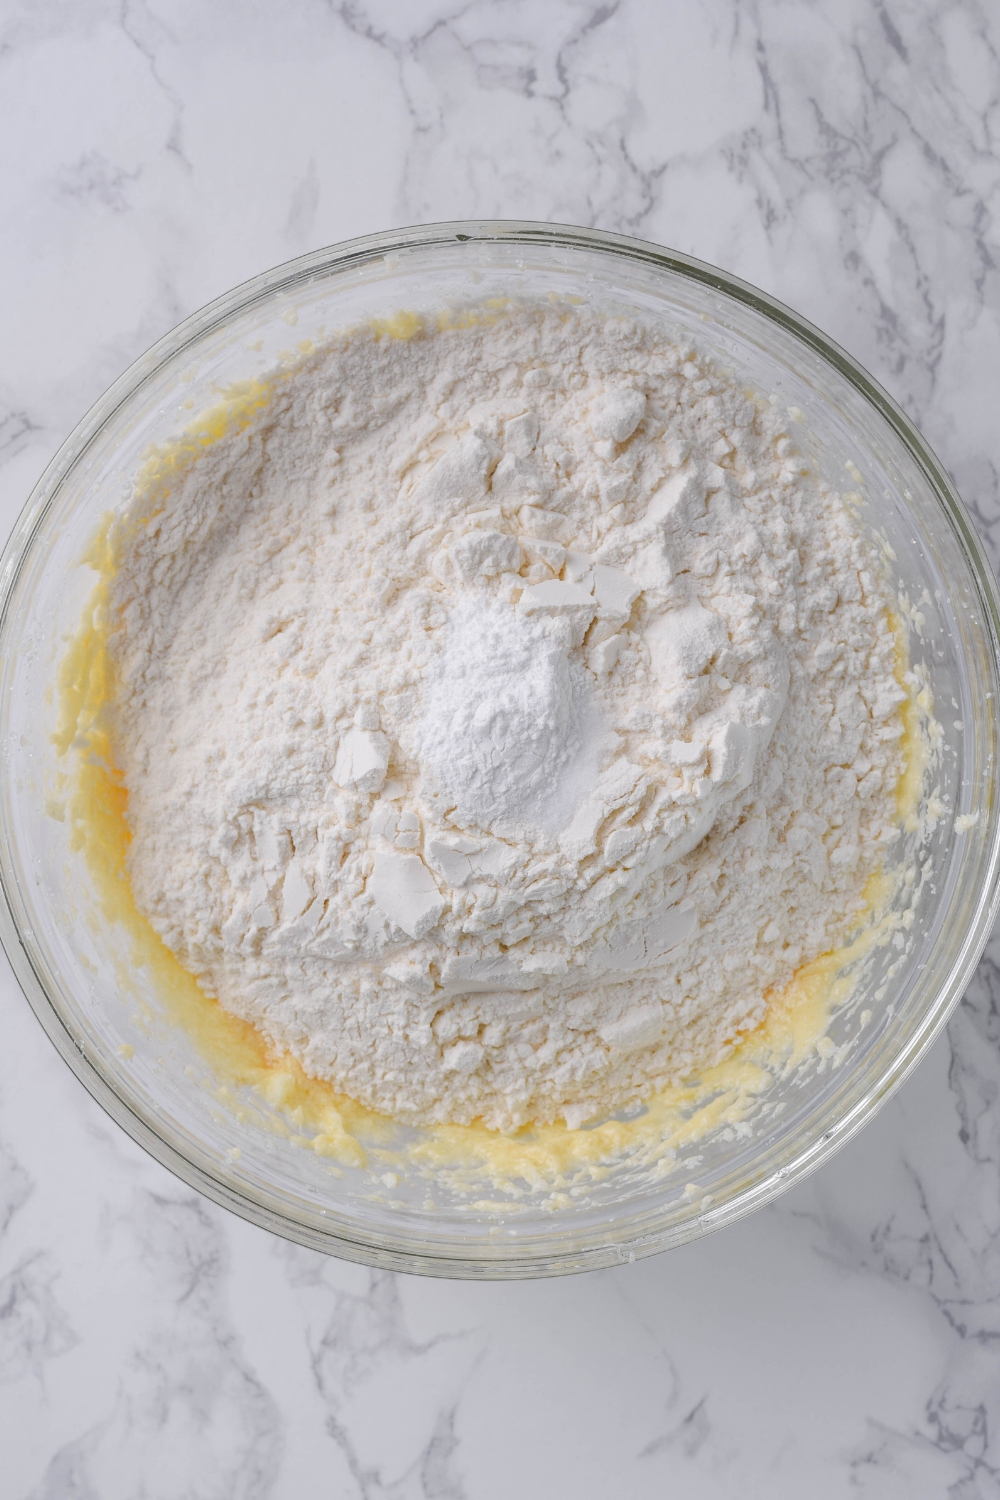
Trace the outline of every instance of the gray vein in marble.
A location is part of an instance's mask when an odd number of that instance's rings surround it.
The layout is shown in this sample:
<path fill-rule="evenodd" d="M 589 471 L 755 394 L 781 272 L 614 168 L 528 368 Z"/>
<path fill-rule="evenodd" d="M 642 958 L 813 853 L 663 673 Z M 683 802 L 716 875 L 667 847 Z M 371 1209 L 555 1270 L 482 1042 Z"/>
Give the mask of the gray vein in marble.
<path fill-rule="evenodd" d="M 0 1384 L 12 1384 L 28 1376 L 40 1378 L 47 1361 L 73 1348 L 77 1338 L 66 1314 L 53 1293 L 53 1286 L 58 1274 L 47 1255 L 38 1252 L 25 1258 L 0 1280 Z"/>
<path fill-rule="evenodd" d="M 436 1425 L 420 1462 L 420 1480 L 423 1495 L 429 1500 L 468 1500 L 468 1494 L 457 1467 L 459 1443 L 455 1429 L 457 1406 L 452 1406 L 440 1413 Z"/>
<path fill-rule="evenodd" d="M 12 1385 L 30 1377 L 41 1381 L 48 1361 L 72 1349 L 78 1340 L 67 1314 L 53 1290 L 59 1274 L 53 1256 L 35 1248 L 20 1255 L 12 1268 L 0 1275 L 0 1385 Z M 8 1233 L 14 1220 L 32 1196 L 33 1185 L 30 1176 L 7 1145 L 0 1144 L 0 1267 L 9 1264 Z"/>
<path fill-rule="evenodd" d="M 993 205 L 1000 190 L 1000 163 L 988 118 L 1000 108 L 1000 67 L 983 11 L 974 3 L 947 7 L 947 18 L 972 31 L 995 69 L 992 88 L 979 110 L 968 108 L 950 81 L 942 14 L 909 4 L 850 14 L 850 53 L 861 102 L 857 109 L 841 73 L 813 71 L 808 25 L 785 30 L 793 12 L 787 5 L 738 2 L 751 33 L 762 82 L 765 119 L 774 121 L 771 136 L 755 124 L 729 152 L 736 181 L 754 182 L 761 222 L 769 236 L 793 233 L 808 196 L 818 190 L 837 204 L 839 245 L 847 289 L 852 287 L 859 314 L 852 332 L 867 318 L 871 328 L 856 351 L 890 386 L 909 411 L 938 438 L 943 381 L 955 382 L 954 348 L 970 318 L 983 319 L 998 300 Z M 995 459 L 983 464 L 977 454 L 946 454 L 998 560 L 996 529 L 1000 500 Z M 915 213 L 914 189 L 937 208 L 933 233 Z M 910 57 L 920 57 L 921 86 L 914 89 Z M 804 95 L 797 77 L 806 76 L 812 86 Z M 942 117 L 948 115 L 951 129 L 942 130 Z M 942 252 L 949 265 L 942 276 Z"/>
<path fill-rule="evenodd" d="M 601 76 L 602 65 L 618 54 L 604 36 L 610 27 L 619 33 L 626 8 L 619 3 L 583 6 L 553 5 L 545 16 L 541 39 L 531 30 L 538 13 L 506 11 L 487 3 L 442 10 L 407 31 L 407 11 L 396 13 L 396 30 L 374 19 L 375 6 L 349 0 L 334 8 L 343 25 L 393 56 L 413 125 L 413 139 L 399 184 L 400 221 L 419 222 L 433 217 L 522 216 L 640 230 L 656 201 L 657 184 L 667 164 L 642 169 L 629 153 L 628 138 L 640 108 L 625 67 L 610 81 Z M 474 24 L 481 19 L 490 30 L 485 36 Z M 494 26 L 508 29 L 508 35 L 490 34 Z"/>
<path fill-rule="evenodd" d="M 844 1265 L 861 1266 L 930 1300 L 955 1338 L 947 1370 L 927 1395 L 922 1424 L 908 1432 L 890 1431 L 872 1423 L 871 1444 L 861 1443 L 852 1459 L 862 1493 L 887 1469 L 897 1476 L 911 1475 L 929 1450 L 940 1454 L 948 1484 L 967 1485 L 946 1493 L 972 1496 L 1000 1494 L 1000 1224 L 1000 937 L 995 934 L 968 990 L 949 1024 L 950 1064 L 948 1078 L 958 1122 L 957 1138 L 967 1164 L 945 1175 L 921 1158 L 919 1142 L 900 1156 L 911 1189 L 869 1233 L 867 1245 L 834 1221 L 823 1226 L 830 1250 Z"/>
<path fill-rule="evenodd" d="M 307 244 L 313 231 L 320 199 L 320 185 L 315 158 L 310 158 L 306 172 L 293 189 L 284 232 L 286 238 L 297 246 Z"/>
<path fill-rule="evenodd" d="M 116 214 L 127 212 L 132 205 L 130 187 L 141 177 L 141 167 L 130 173 L 107 159 L 100 151 L 90 151 L 83 154 L 76 163 L 62 171 L 56 184 L 57 192 L 65 197 L 100 204 Z"/>
<path fill-rule="evenodd" d="M 709 1439 L 712 1430 L 708 1415 L 707 1395 L 701 1397 L 669 1431 L 647 1444 L 639 1453 L 639 1458 L 648 1458 L 677 1447 L 687 1459 L 694 1457 Z"/>
<path fill-rule="evenodd" d="M 3 1239 L 15 1215 L 24 1205 L 30 1196 L 32 1189 L 31 1179 L 7 1145 L 0 1144 L 0 1251 Z"/>
<path fill-rule="evenodd" d="M 219 1216 L 198 1198 L 164 1196 L 137 1190 L 125 1212 L 109 1219 L 108 1235 L 125 1237 L 152 1295 L 147 1325 L 136 1329 L 137 1339 L 121 1373 L 117 1399 L 108 1415 L 55 1452 L 32 1500 L 64 1500 L 66 1494 L 139 1496 L 165 1500 L 184 1494 L 233 1495 L 245 1500 L 264 1500 L 271 1494 L 283 1452 L 283 1430 L 276 1400 L 243 1357 L 240 1339 L 230 1323 L 222 1295 L 229 1261 Z M 195 1475 L 199 1489 L 189 1488 Z"/>
<path fill-rule="evenodd" d="M 16 458 L 40 436 L 45 433 L 45 426 L 36 420 L 28 410 L 6 410 L 0 406 L 0 467 Z"/>
<path fill-rule="evenodd" d="M 468 1349 L 470 1335 L 441 1334 L 424 1341 L 414 1340 L 407 1329 L 396 1276 L 385 1272 L 371 1272 L 364 1296 L 334 1291 L 324 1329 L 311 1348 L 312 1375 L 327 1409 L 326 1428 L 343 1454 L 363 1500 L 403 1500 L 411 1491 L 411 1483 L 419 1476 L 422 1495 L 449 1500 L 467 1500 L 456 1462 L 455 1418 L 458 1393 L 474 1367 L 480 1351 Z M 352 1429 L 351 1406 L 371 1386 L 377 1386 L 387 1369 L 401 1364 L 412 1369 L 415 1380 L 427 1381 L 432 1371 L 447 1375 L 444 1390 L 436 1390 L 437 1402 L 431 1405 L 422 1438 L 413 1439 L 389 1462 L 358 1441 Z M 456 1367 L 453 1363 L 456 1352 L 464 1354 Z M 456 1391 L 452 1400 L 447 1397 L 448 1386 Z"/>
<path fill-rule="evenodd" d="M 183 147 L 183 128 L 184 102 L 182 97 L 165 77 L 159 61 L 158 50 L 161 43 L 169 42 L 176 46 L 177 40 L 162 21 L 143 0 L 120 0 L 119 23 L 124 34 L 146 61 L 150 75 L 158 89 L 169 103 L 172 115 L 172 126 L 166 142 L 166 149 L 190 173 L 194 169 Z"/>

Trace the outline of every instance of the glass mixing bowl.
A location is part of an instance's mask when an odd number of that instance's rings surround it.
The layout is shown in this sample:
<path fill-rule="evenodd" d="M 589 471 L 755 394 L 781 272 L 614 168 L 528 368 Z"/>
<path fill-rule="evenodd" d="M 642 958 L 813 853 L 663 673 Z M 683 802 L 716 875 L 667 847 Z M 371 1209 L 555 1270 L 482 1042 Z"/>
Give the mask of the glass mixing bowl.
<path fill-rule="evenodd" d="M 302 257 L 228 293 L 169 333 L 122 376 L 72 433 L 33 492 L 0 563 L 0 742 L 3 754 L 0 930 L 13 968 L 42 1025 L 83 1084 L 130 1135 L 187 1183 L 253 1222 L 312 1247 L 370 1264 L 429 1274 L 492 1278 L 553 1274 L 602 1266 L 656 1252 L 729 1223 L 798 1181 L 853 1135 L 903 1080 L 937 1036 L 972 973 L 997 911 L 1000 820 L 997 795 L 998 591 L 974 527 L 939 462 L 895 403 L 848 355 L 780 303 L 710 266 L 643 242 L 588 230 L 515 222 L 467 222 L 375 235 Z M 477 1195 L 440 1190 L 428 1207 L 426 1180 L 404 1173 L 388 1187 L 371 1169 L 338 1167 L 267 1124 L 258 1100 L 256 1125 L 218 1103 L 190 1037 L 170 1023 L 135 1026 L 136 994 L 148 981 L 121 982 L 129 948 L 113 925 L 96 920 L 85 865 L 71 847 L 68 826 L 45 808 L 54 772 L 52 689 L 67 636 L 75 631 L 94 578 L 80 560 L 104 513 L 123 502 L 147 447 L 176 435 L 226 387 L 272 367 L 305 339 L 395 311 L 436 311 L 450 303 L 551 293 L 610 308 L 630 308 L 686 338 L 793 412 L 802 447 L 835 489 L 858 492 L 863 520 L 887 543 L 896 581 L 922 617 L 910 647 L 930 682 L 943 735 L 935 788 L 944 812 L 920 854 L 931 861 L 905 951 L 879 950 L 829 1030 L 840 1067 L 818 1058 L 772 1085 L 746 1132 L 717 1130 L 656 1181 L 621 1171 L 555 1210 L 551 1201 L 477 1201 Z"/>

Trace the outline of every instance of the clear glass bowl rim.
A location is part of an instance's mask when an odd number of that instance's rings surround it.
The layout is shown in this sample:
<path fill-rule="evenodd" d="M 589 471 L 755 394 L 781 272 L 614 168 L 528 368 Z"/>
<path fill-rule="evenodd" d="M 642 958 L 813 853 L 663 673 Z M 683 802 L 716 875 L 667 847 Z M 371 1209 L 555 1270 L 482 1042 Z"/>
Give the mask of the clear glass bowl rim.
<path fill-rule="evenodd" d="M 464 220 L 385 231 L 342 242 L 295 258 L 234 287 L 179 323 L 129 366 L 73 429 L 36 483 L 0 558 L 0 658 L 7 652 L 13 594 L 26 558 L 64 480 L 107 424 L 165 364 L 240 313 L 324 274 L 351 269 L 379 257 L 463 241 L 575 248 L 650 265 L 679 275 L 741 303 L 789 333 L 844 377 L 895 433 L 923 473 L 962 549 L 989 632 L 994 676 L 1000 682 L 1000 590 L 976 528 L 942 464 L 898 404 L 856 360 L 806 319 L 758 288 L 706 262 L 647 241 L 586 227 L 517 220 Z M 182 1151 L 116 1087 L 114 1077 L 89 1055 L 47 990 L 33 935 L 15 918 L 15 876 L 6 835 L 0 838 L 0 939 L 31 1008 L 56 1049 L 95 1100 L 141 1146 L 189 1186 L 259 1227 L 343 1258 L 390 1269 L 431 1275 L 488 1279 L 546 1275 L 588 1269 L 652 1253 L 737 1220 L 800 1181 L 849 1141 L 903 1083 L 940 1033 L 967 986 L 1000 909 L 1000 817 L 994 814 L 990 840 L 982 860 L 980 895 L 956 961 L 942 979 L 934 1001 L 904 1047 L 889 1056 L 867 1092 L 817 1140 L 808 1143 L 791 1162 L 739 1192 L 707 1221 L 665 1241 L 652 1232 L 613 1255 L 604 1245 L 591 1256 L 575 1247 L 562 1263 L 557 1253 L 545 1263 L 436 1257 L 408 1246 L 402 1235 L 394 1246 L 381 1234 L 370 1242 L 332 1232 L 321 1235 L 221 1179 Z"/>

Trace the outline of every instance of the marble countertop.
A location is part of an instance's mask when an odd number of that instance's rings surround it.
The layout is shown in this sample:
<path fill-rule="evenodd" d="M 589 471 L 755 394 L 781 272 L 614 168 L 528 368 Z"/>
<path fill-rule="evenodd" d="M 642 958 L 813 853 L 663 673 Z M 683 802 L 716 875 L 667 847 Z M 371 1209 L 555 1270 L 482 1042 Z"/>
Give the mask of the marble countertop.
<path fill-rule="evenodd" d="M 480 1286 L 378 1274 L 290 1246 L 213 1207 L 154 1163 L 105 1117 L 55 1055 L 5 966 L 0 981 L 0 1484 L 5 1500 L 250 1500 L 321 1495 L 356 1500 L 596 1500 L 684 1494 L 689 1500 L 994 1499 L 1000 1495 L 1000 945 L 995 941 L 943 1038 L 872 1125 L 818 1174 L 765 1210 L 701 1243 L 634 1265 L 559 1282 Z M 755 282 L 813 319 L 870 368 L 915 418 L 954 476 L 996 560 L 1000 543 L 996 201 L 1000 195 L 1000 9 L 984 0 L 264 0 L 4 0 L 0 7 L 0 129 L 4 212 L 0 220 L 0 525 L 6 534 L 45 462 L 88 406 L 135 356 L 186 314 L 251 274 L 312 248 L 379 228 L 466 216 L 530 217 L 624 230 L 690 252 Z"/>

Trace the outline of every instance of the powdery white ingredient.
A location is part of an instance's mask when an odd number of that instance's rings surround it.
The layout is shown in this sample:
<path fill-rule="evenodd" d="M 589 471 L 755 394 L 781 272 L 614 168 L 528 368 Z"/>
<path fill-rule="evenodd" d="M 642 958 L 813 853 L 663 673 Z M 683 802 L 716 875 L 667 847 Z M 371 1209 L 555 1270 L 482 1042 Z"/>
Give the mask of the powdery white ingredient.
<path fill-rule="evenodd" d="M 462 599 L 450 613 L 442 649 L 426 673 L 422 713 L 412 736 L 418 758 L 454 802 L 457 815 L 488 828 L 496 823 L 556 828 L 575 810 L 594 781 L 598 722 L 585 669 L 570 656 L 544 619 L 475 598 Z M 533 590 L 571 587 L 555 583 Z"/>
<path fill-rule="evenodd" d="M 401 341 L 363 331 L 339 337 L 275 378 L 270 399 L 246 425 L 175 465 L 115 523 L 110 643 L 120 685 L 114 728 L 132 832 L 128 869 L 139 908 L 208 992 L 351 1096 L 412 1122 L 480 1119 L 497 1128 L 562 1117 L 572 1124 L 624 1106 L 722 1056 L 802 962 L 837 945 L 863 904 L 862 887 L 896 837 L 894 791 L 903 760 L 889 590 L 871 545 L 794 449 L 778 412 L 654 327 L 580 308 L 520 306 Z"/>

